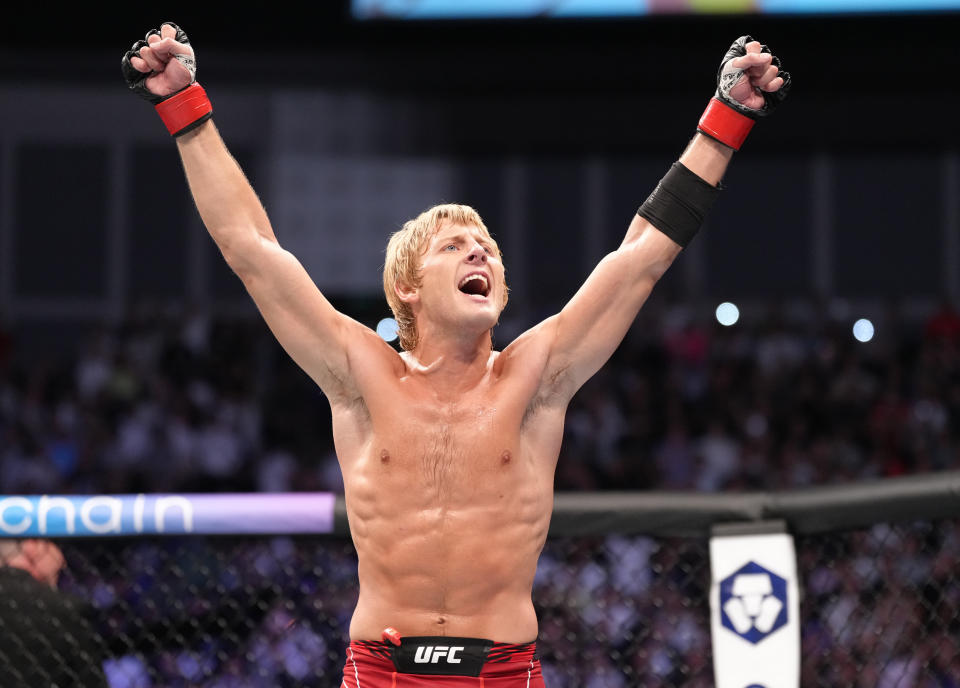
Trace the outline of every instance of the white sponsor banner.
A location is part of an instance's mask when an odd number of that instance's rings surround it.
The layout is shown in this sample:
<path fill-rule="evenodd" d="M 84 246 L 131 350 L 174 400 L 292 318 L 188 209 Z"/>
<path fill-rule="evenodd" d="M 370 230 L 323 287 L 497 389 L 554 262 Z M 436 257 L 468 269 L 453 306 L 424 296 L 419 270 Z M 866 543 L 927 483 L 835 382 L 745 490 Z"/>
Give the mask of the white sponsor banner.
<path fill-rule="evenodd" d="M 335 495 L 328 493 L 224 494 L 172 494 L 100 495 L 0 495 L 0 537 L 74 537 L 153 534 L 251 534 L 330 533 L 334 527 Z"/>
<path fill-rule="evenodd" d="M 710 540 L 711 576 L 710 605 L 715 681 L 717 688 L 798 688 L 800 684 L 800 640 L 798 582 L 793 537 L 785 533 L 715 535 Z"/>

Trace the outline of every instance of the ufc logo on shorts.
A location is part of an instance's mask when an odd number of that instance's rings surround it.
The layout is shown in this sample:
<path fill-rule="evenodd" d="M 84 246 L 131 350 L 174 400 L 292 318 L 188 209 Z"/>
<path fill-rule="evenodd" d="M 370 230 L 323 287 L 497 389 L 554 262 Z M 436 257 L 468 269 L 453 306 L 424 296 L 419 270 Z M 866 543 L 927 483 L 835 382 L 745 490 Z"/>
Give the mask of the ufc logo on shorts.
<path fill-rule="evenodd" d="M 451 664 L 459 664 L 462 660 L 455 655 L 465 649 L 463 646 L 456 646 L 452 647 L 444 646 L 421 646 L 416 649 L 414 660 L 415 663 L 423 664 L 428 663 L 437 663 L 442 659 Z"/>

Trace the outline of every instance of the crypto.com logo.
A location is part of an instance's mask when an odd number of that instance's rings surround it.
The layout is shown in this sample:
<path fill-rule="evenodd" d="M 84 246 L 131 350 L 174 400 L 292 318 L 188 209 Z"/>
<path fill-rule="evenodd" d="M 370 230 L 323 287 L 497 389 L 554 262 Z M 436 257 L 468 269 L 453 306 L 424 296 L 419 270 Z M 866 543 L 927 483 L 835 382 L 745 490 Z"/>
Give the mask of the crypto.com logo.
<path fill-rule="evenodd" d="M 751 561 L 720 582 L 719 593 L 722 625 L 749 642 L 756 644 L 787 624 L 787 580 Z"/>

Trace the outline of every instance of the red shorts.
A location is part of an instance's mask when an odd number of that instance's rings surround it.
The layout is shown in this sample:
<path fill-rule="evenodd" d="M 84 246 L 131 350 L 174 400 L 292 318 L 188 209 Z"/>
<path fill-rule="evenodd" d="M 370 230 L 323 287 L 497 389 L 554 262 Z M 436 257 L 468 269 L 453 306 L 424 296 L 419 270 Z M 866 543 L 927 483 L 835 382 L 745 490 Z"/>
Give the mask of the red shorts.
<path fill-rule="evenodd" d="M 423 637 L 403 639 L 403 648 L 379 641 L 353 641 L 348 645 L 341 688 L 545 688 L 535 643 L 517 645 L 491 642 L 476 639 Z M 471 675 L 462 675 L 465 670 Z"/>

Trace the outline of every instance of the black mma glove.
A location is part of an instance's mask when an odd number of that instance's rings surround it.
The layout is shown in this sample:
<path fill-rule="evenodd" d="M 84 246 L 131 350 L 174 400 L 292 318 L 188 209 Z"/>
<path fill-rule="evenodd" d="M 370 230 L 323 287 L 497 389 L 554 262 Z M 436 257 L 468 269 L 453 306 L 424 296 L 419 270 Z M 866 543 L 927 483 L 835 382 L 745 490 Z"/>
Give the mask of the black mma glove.
<path fill-rule="evenodd" d="M 775 92 L 757 91 L 763 96 L 764 104 L 761 109 L 753 109 L 745 106 L 730 96 L 731 89 L 745 76 L 742 68 L 734 67 L 730 64 L 733 59 L 747 54 L 746 45 L 754 40 L 751 36 L 742 36 L 733 43 L 721 62 L 717 76 L 717 88 L 714 96 L 710 101 L 698 124 L 698 131 L 736 150 L 740 148 L 756 119 L 768 116 L 787 96 L 792 83 L 789 72 L 781 71 L 777 75 L 783 79 L 783 85 Z M 780 60 L 774 55 L 771 63 L 780 69 Z M 761 53 L 772 53 L 764 44 L 761 49 Z"/>
<path fill-rule="evenodd" d="M 146 80 L 158 72 L 141 72 L 131 63 L 131 58 L 140 57 L 140 50 L 150 45 L 147 39 L 154 35 L 161 35 L 161 31 L 155 29 L 148 32 L 143 40 L 137 41 L 124 55 L 121 62 L 122 74 L 130 89 L 139 96 L 152 103 L 172 136 L 178 136 L 192 130 L 212 116 L 212 106 L 204 90 L 196 81 L 196 61 L 193 49 L 185 32 L 172 22 L 165 22 L 160 26 L 167 25 L 177 31 L 173 40 L 187 48 L 184 52 L 171 54 L 170 60 L 175 60 L 185 67 L 189 73 L 189 83 L 181 89 L 168 95 L 159 95 L 147 89 Z"/>
<path fill-rule="evenodd" d="M 742 36 L 734 42 L 723 58 L 717 76 L 717 89 L 698 125 L 698 131 L 735 150 L 739 149 L 757 118 L 767 116 L 787 96 L 791 83 L 790 73 L 779 71 L 780 61 L 773 55 L 770 64 L 764 67 L 763 82 L 769 84 L 765 79 L 771 65 L 776 67 L 783 82 L 778 90 L 771 93 L 758 88 L 745 72 L 753 67 L 734 67 L 731 61 L 748 53 L 746 46 L 754 40 L 749 36 Z M 638 214 L 682 247 L 686 247 L 698 232 L 707 213 L 720 193 L 720 189 L 706 182 L 678 161 L 671 168 L 639 209 Z M 762 97 L 763 105 L 758 109 L 747 107 L 730 94 L 737 85 L 747 85 Z M 750 54 L 771 54 L 768 46 L 761 46 L 760 52 Z M 743 93 L 751 103 L 757 102 L 756 96 L 750 97 L 748 90 Z M 760 75 L 754 74 L 754 78 L 762 79 Z M 743 84 L 742 79 L 748 79 L 747 84 Z"/>

